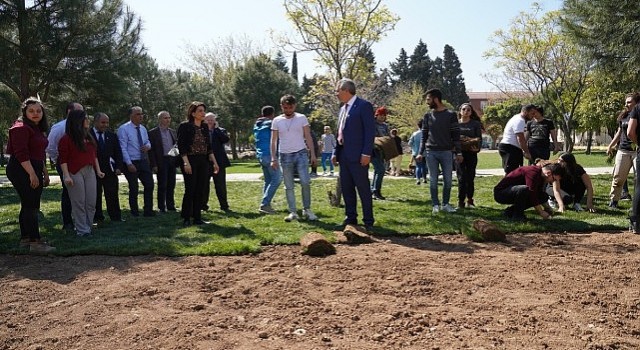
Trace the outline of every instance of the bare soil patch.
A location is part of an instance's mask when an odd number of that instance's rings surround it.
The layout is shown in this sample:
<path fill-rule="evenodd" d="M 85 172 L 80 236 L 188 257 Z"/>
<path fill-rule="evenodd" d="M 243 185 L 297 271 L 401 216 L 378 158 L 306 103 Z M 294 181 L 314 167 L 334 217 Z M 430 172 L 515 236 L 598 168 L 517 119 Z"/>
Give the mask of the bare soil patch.
<path fill-rule="evenodd" d="M 267 247 L 258 255 L 231 257 L 187 257 L 183 258 L 88 256 L 60 257 L 0 256 L 0 349 L 417 349 L 640 349 L 640 236 L 623 233 L 594 233 L 586 234 L 538 234 L 508 235 L 506 243 L 473 243 L 461 235 L 433 237 L 389 238 L 380 242 L 355 246 L 337 245 L 337 254 L 320 259 L 300 254 L 300 246 Z"/>

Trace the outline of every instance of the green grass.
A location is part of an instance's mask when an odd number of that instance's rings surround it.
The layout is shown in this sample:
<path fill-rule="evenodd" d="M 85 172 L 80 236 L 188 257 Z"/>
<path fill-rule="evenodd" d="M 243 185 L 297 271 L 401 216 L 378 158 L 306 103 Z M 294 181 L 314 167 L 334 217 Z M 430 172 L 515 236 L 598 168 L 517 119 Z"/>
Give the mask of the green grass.
<path fill-rule="evenodd" d="M 321 219 L 317 222 L 299 222 L 285 223 L 283 219 L 286 207 L 283 186 L 279 189 L 273 205 L 282 211 L 277 215 L 264 216 L 257 213 L 261 182 L 229 182 L 229 202 L 235 213 L 227 215 L 220 211 L 205 213 L 204 219 L 213 222 L 206 226 L 182 228 L 179 213 L 161 214 L 154 218 L 138 218 L 128 217 L 128 210 L 124 210 L 125 223 L 111 223 L 107 220 L 91 237 L 81 238 L 61 230 L 59 198 L 61 189 L 59 185 L 45 189 L 41 208 L 44 215 L 41 224 L 42 235 L 58 248 L 56 254 L 63 255 L 95 254 L 118 255 L 135 255 L 148 254 L 174 256 L 197 255 L 232 255 L 259 252 L 262 245 L 281 244 L 296 244 L 302 235 L 311 231 L 319 232 L 334 240 L 333 232 L 344 217 L 343 210 L 328 206 L 326 191 L 333 188 L 335 182 L 316 180 L 312 182 L 313 209 Z M 384 182 L 383 193 L 389 200 L 373 202 L 376 219 L 375 232 L 379 235 L 436 235 L 454 233 L 464 233 L 477 240 L 471 225 L 473 219 L 482 218 L 491 220 L 508 232 L 586 232 L 601 230 L 618 230 L 627 227 L 626 211 L 631 205 L 629 201 L 621 201 L 622 210 L 610 210 L 606 207 L 610 183 L 610 176 L 595 176 L 597 214 L 579 213 L 571 211 L 547 221 L 540 220 L 531 209 L 526 213 L 531 220 L 524 222 L 511 222 L 502 219 L 501 212 L 504 207 L 493 202 L 492 189 L 499 177 L 478 178 L 476 183 L 477 193 L 475 197 L 478 208 L 471 210 L 462 210 L 454 214 L 431 214 L 428 186 L 417 186 L 412 179 L 389 179 Z M 25 253 L 18 248 L 19 231 L 17 218 L 19 210 L 18 198 L 12 187 L 0 187 L 0 253 Z M 121 185 L 120 198 L 122 207 L 126 206 L 125 186 Z M 183 187 L 179 182 L 176 196 L 177 202 L 181 202 Z M 452 192 L 453 204 L 457 195 L 455 180 Z M 216 201 L 213 194 L 210 204 L 215 207 Z M 300 191 L 297 186 L 296 193 L 299 201 Z"/>
<path fill-rule="evenodd" d="M 579 163 L 584 167 L 601 167 L 612 166 L 606 163 L 607 156 L 604 150 L 600 150 L 592 151 L 591 155 L 586 155 L 583 150 L 579 150 L 574 153 Z M 227 173 L 231 174 L 238 173 L 262 173 L 259 163 L 255 158 L 250 160 L 242 160 L 232 161 L 232 166 L 227 169 Z M 483 150 L 479 155 L 478 169 L 498 169 L 502 167 L 500 156 L 497 151 L 491 151 Z M 411 158 L 410 155 L 405 154 L 403 158 L 403 168 L 407 169 Z M 556 159 L 557 156 L 552 155 L 551 159 Z M 319 168 L 321 171 L 321 167 L 319 163 Z"/>

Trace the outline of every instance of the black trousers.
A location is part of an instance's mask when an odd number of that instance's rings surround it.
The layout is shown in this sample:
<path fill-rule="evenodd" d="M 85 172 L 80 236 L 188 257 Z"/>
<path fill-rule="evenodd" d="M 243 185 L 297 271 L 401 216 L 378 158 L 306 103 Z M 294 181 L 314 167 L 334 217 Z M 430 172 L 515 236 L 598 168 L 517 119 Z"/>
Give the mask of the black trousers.
<path fill-rule="evenodd" d="M 513 213 L 518 215 L 523 214 L 525 210 L 536 205 L 532 203 L 528 187 L 525 185 L 516 185 L 500 190 L 496 190 L 494 187 L 494 198 L 497 203 L 504 204 L 512 204 L 513 209 Z"/>
<path fill-rule="evenodd" d="M 223 211 L 229 209 L 229 206 L 227 198 L 226 170 L 226 168 L 222 167 L 217 174 L 213 174 L 213 180 L 215 188 L 216 195 L 218 199 L 220 207 Z"/>
<path fill-rule="evenodd" d="M 9 160 L 6 170 L 7 176 L 20 197 L 21 207 L 19 215 L 19 222 L 21 239 L 27 239 L 34 241 L 40 239 L 38 215 L 40 207 L 40 203 L 43 190 L 43 179 L 44 181 L 43 171 L 44 161 L 31 161 L 32 166 L 39 179 L 39 185 L 35 189 L 31 187 L 28 173 L 24 169 L 18 160 L 12 156 Z"/>
<path fill-rule="evenodd" d="M 117 221 L 121 220 L 121 211 L 118 194 L 119 189 L 118 176 L 114 173 L 110 172 L 103 178 L 96 177 L 97 190 L 96 205 L 96 209 L 94 217 L 94 221 L 101 221 L 105 219 L 102 208 L 102 197 L 103 191 L 107 210 L 109 216 L 112 221 Z"/>
<path fill-rule="evenodd" d="M 542 146 L 537 146 L 529 147 L 529 151 L 531 156 L 531 160 L 529 160 L 529 165 L 533 165 L 536 159 L 540 159 L 549 160 L 550 158 L 551 152 L 549 147 L 551 146 L 547 145 L 546 147 Z"/>
<path fill-rule="evenodd" d="M 154 181 L 150 165 L 147 159 L 140 160 L 135 160 L 131 163 L 136 167 L 137 171 L 133 173 L 125 169 L 124 174 L 128 182 L 129 188 L 129 204 L 132 215 L 139 215 L 138 196 L 138 188 L 139 190 L 138 179 L 142 183 L 144 190 L 143 199 L 144 203 L 143 206 L 144 213 L 149 213 L 153 212 L 153 195 Z"/>
<path fill-rule="evenodd" d="M 475 188 L 475 180 L 478 157 L 477 153 L 473 152 L 462 152 L 463 156 L 463 162 L 457 164 L 458 192 L 458 199 L 460 203 L 466 199 L 473 199 Z"/>
<path fill-rule="evenodd" d="M 62 168 L 58 162 L 56 165 L 56 170 L 61 180 L 62 185 L 61 204 L 61 209 L 63 221 L 63 226 L 73 225 L 73 222 L 71 212 L 72 211 L 71 206 L 71 201 L 68 192 L 67 188 L 63 179 L 63 175 Z"/>
<path fill-rule="evenodd" d="M 163 163 L 158 167 L 157 180 L 157 201 L 159 210 L 172 209 L 176 209 L 174 195 L 176 184 L 176 176 L 175 157 L 168 156 L 164 156 L 161 162 Z"/>
<path fill-rule="evenodd" d="M 181 215 L 183 219 L 187 220 L 191 218 L 195 220 L 200 220 L 203 202 L 204 194 L 203 190 L 207 183 L 209 178 L 209 164 L 207 155 L 189 155 L 188 157 L 192 173 L 187 175 L 184 169 L 184 165 L 181 166 L 182 173 L 184 178 L 185 190 L 181 211 Z"/>
<path fill-rule="evenodd" d="M 505 174 L 509 174 L 510 172 L 523 165 L 524 158 L 522 150 L 518 147 L 508 144 L 499 143 L 498 147 L 499 153 L 502 159 L 502 166 L 505 171 Z"/>

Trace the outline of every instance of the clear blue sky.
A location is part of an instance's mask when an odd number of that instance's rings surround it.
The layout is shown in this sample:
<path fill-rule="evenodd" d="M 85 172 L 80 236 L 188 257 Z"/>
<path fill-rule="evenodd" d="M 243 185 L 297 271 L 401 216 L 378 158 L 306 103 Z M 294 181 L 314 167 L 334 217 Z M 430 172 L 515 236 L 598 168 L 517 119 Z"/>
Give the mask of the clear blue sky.
<path fill-rule="evenodd" d="M 489 38 L 495 30 L 508 28 L 511 20 L 522 11 L 530 11 L 533 1 L 521 0 L 389 0 L 384 2 L 400 19 L 394 30 L 372 48 L 379 68 L 386 67 L 397 58 L 402 47 L 410 55 L 420 39 L 426 42 L 430 57 L 443 56 L 444 44 L 452 45 L 460 59 L 467 89 L 471 91 L 487 91 L 494 90 L 491 85 L 482 78 L 481 74 L 493 71 L 493 63 L 485 60 L 482 55 L 490 46 Z M 234 35 L 246 35 L 265 50 L 273 52 L 279 50 L 270 38 L 270 31 L 294 35 L 293 27 L 286 18 L 282 0 L 234 0 L 230 1 L 210 0 L 154 1 L 146 0 L 125 0 L 126 4 L 143 19 L 143 41 L 151 56 L 156 59 L 161 68 L 182 68 L 184 50 L 188 43 L 195 46 L 212 42 Z M 299 76 L 325 72 L 313 60 L 314 54 L 301 52 L 298 56 Z M 561 7 L 563 0 L 538 0 L 544 10 L 554 10 Z M 291 57 L 287 56 L 289 68 L 291 65 Z"/>

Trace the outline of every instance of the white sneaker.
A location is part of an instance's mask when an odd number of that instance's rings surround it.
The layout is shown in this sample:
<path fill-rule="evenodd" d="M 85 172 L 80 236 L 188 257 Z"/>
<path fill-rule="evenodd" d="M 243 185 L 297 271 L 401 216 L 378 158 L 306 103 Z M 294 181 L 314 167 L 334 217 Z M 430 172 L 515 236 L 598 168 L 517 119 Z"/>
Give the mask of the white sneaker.
<path fill-rule="evenodd" d="M 319 219 L 318 218 L 310 209 L 304 209 L 302 213 L 302 217 L 307 220 L 311 221 L 315 221 Z"/>
<path fill-rule="evenodd" d="M 557 204 L 555 200 L 551 199 L 549 199 L 548 202 L 549 206 L 553 209 L 557 209 Z"/>
<path fill-rule="evenodd" d="M 451 207 L 451 205 L 450 204 L 446 204 L 441 207 L 441 210 L 445 212 L 450 213 L 456 212 L 456 208 Z"/>
<path fill-rule="evenodd" d="M 290 213 L 284 218 L 284 221 L 289 222 L 293 221 L 294 220 L 299 220 L 299 216 L 294 212 Z"/>
<path fill-rule="evenodd" d="M 432 209 L 432 214 L 436 214 L 440 211 L 440 207 L 438 205 L 434 205 Z"/>
<path fill-rule="evenodd" d="M 573 206 L 574 210 L 578 212 L 584 211 L 580 204 L 579 203 L 575 203 Z"/>

